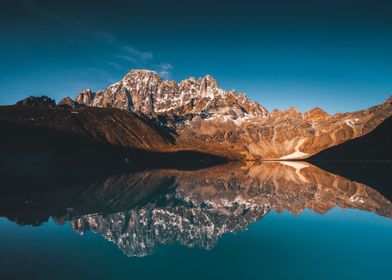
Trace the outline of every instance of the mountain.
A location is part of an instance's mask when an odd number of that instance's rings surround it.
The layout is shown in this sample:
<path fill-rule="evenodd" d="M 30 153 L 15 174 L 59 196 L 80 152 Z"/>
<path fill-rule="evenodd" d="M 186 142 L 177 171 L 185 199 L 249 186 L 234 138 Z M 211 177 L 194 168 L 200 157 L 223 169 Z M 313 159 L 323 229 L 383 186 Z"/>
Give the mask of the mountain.
<path fill-rule="evenodd" d="M 351 113 L 339 113 L 331 116 L 318 107 L 302 114 L 294 107 L 282 112 L 278 110 L 270 112 L 256 102 L 251 101 L 244 94 L 233 91 L 222 90 L 210 75 L 199 79 L 192 78 L 186 79 L 177 84 L 175 81 L 162 80 L 156 72 L 141 70 L 132 70 L 123 79 L 106 89 L 95 93 L 87 89 L 77 95 L 76 102 L 91 106 L 117 108 L 124 110 L 146 114 L 156 119 L 164 125 L 173 129 L 176 133 L 176 147 L 180 149 L 192 149 L 235 159 L 291 159 L 306 158 L 327 148 L 366 134 L 371 131 L 385 119 L 392 115 L 392 99 L 390 98 L 380 105 L 364 110 Z"/>
<path fill-rule="evenodd" d="M 262 106 L 246 97 L 244 94 L 221 89 L 212 77 L 208 76 L 197 79 L 189 78 L 178 83 L 168 80 L 162 80 L 156 72 L 144 70 L 131 70 L 123 79 L 103 90 L 95 92 L 87 89 L 78 94 L 74 100 L 68 97 L 60 101 L 59 105 L 54 108 L 52 103 L 45 108 L 33 104 L 43 102 L 21 101 L 15 107 L 0 108 L 0 119 L 6 122 L 21 123 L 70 132 L 89 137 L 102 142 L 130 149 L 134 148 L 157 152 L 193 151 L 229 159 L 246 160 L 271 159 L 281 159 L 286 160 L 307 158 L 323 150 L 369 133 L 392 114 L 392 97 L 379 105 L 360 111 L 330 115 L 318 107 L 302 114 L 294 106 L 285 111 L 276 110 L 269 112 Z M 5 113 L 1 111 L 20 111 L 22 107 L 32 107 L 34 114 L 40 114 L 39 110 L 50 111 L 56 122 L 50 122 L 39 117 L 30 116 L 34 121 L 27 119 L 22 115 Z"/>
<path fill-rule="evenodd" d="M 128 111 L 137 112 L 148 115 L 167 114 L 171 114 L 181 116 L 188 116 L 199 115 L 205 118 L 213 116 L 226 116 L 235 119 L 250 116 L 265 116 L 268 111 L 257 103 L 250 100 L 243 94 L 234 91 L 228 92 L 219 88 L 217 83 L 210 75 L 197 80 L 193 77 L 182 81 L 178 84 L 174 81 L 166 80 L 162 80 L 158 74 L 152 71 L 142 70 L 131 70 L 123 79 L 104 90 L 93 93 L 90 89 L 86 89 L 77 95 L 76 102 L 96 107 L 102 107 L 117 108 Z"/>

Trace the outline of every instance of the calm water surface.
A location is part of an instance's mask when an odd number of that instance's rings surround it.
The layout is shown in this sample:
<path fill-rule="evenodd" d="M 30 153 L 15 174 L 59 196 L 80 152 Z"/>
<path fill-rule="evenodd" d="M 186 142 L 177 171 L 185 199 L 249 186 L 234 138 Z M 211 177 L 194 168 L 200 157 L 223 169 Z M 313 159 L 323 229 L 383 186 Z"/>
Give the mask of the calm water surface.
<path fill-rule="evenodd" d="M 287 163 L 271 162 L 262 164 L 248 163 L 236 163 L 193 171 L 153 170 L 119 175 L 73 183 L 65 186 L 38 192 L 10 193 L 0 199 L 0 279 L 8 279 L 233 279 L 389 279 L 392 247 L 392 204 L 388 198 L 371 187 L 325 171 L 307 163 Z"/>

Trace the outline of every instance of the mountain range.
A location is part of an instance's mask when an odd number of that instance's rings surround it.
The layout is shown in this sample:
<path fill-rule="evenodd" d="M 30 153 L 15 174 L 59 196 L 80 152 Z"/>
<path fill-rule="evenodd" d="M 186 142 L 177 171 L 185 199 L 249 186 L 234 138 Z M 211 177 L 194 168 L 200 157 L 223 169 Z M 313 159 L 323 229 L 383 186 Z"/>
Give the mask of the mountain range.
<path fill-rule="evenodd" d="M 156 72 L 144 70 L 132 70 L 121 80 L 105 89 L 97 92 L 87 89 L 77 94 L 75 100 L 67 96 L 57 104 L 48 97 L 32 97 L 22 100 L 11 106 L 1 106 L 0 111 L 0 124 L 8 137 L 4 143 L 13 146 L 16 139 L 26 137 L 25 128 L 45 130 L 45 135 L 59 139 L 63 138 L 60 134 L 79 139 L 72 148 L 75 152 L 83 150 L 88 151 L 93 143 L 121 150 L 120 154 L 129 150 L 158 154 L 169 154 L 187 151 L 233 160 L 282 160 L 305 159 L 329 148 L 368 134 L 392 115 L 392 96 L 381 104 L 367 109 L 349 113 L 339 113 L 331 115 L 319 108 L 314 108 L 302 114 L 294 106 L 285 111 L 274 110 L 270 112 L 258 103 L 251 100 L 242 93 L 222 90 L 211 75 L 197 79 L 192 77 L 177 83 L 171 80 L 163 80 Z M 100 153 L 98 149 L 91 149 L 90 154 Z M 78 146 L 79 141 L 84 142 Z"/>

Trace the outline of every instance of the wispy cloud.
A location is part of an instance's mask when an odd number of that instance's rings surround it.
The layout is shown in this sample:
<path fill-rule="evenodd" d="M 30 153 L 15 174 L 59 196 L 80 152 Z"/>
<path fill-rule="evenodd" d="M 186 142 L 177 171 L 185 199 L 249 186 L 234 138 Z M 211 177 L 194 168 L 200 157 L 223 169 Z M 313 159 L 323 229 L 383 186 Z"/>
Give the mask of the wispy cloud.
<path fill-rule="evenodd" d="M 137 49 L 131 45 L 127 44 L 122 41 L 117 39 L 114 35 L 102 30 L 94 32 L 94 37 L 102 44 L 107 46 L 110 52 L 100 57 L 99 56 L 99 60 L 104 60 L 105 64 L 111 67 L 116 70 L 121 71 L 127 71 L 133 68 L 141 68 L 153 70 L 157 72 L 162 78 L 167 79 L 171 78 L 173 66 L 170 64 L 165 62 L 161 62 L 157 63 L 156 59 L 154 58 L 154 54 L 150 51 L 144 51 Z"/>
<path fill-rule="evenodd" d="M 112 33 L 106 30 L 93 27 L 87 22 L 79 20 L 64 17 L 32 0 L 25 0 L 24 2 L 27 8 L 36 15 L 46 18 L 50 21 L 77 31 L 81 34 L 79 41 L 82 44 L 94 44 L 101 47 L 102 53 L 96 53 L 89 58 L 92 65 L 86 70 L 93 69 L 100 70 L 101 73 L 108 72 L 105 76 L 110 77 L 109 73 L 118 72 L 124 72 L 134 68 L 144 68 L 153 70 L 160 74 L 165 79 L 170 78 L 173 67 L 170 63 L 156 61 L 152 52 L 138 49 L 130 44 L 119 39 Z"/>
<path fill-rule="evenodd" d="M 154 67 L 154 69 L 162 78 L 166 79 L 170 79 L 171 77 L 171 72 L 173 68 L 174 67 L 170 64 L 166 63 L 162 63 Z"/>
<path fill-rule="evenodd" d="M 150 52 L 144 52 L 137 50 L 134 48 L 129 46 L 125 46 L 124 48 L 126 52 L 130 55 L 135 56 L 145 61 L 153 59 L 153 54 Z"/>
<path fill-rule="evenodd" d="M 154 58 L 154 54 L 150 51 L 142 51 L 137 49 L 132 46 L 124 44 L 112 37 L 111 44 L 113 50 L 116 50 L 116 52 L 111 54 L 111 59 L 106 63 L 116 68 L 114 69 L 127 71 L 135 67 L 148 69 L 156 71 L 163 79 L 170 79 L 172 75 L 172 71 L 173 67 L 171 64 L 165 62 L 157 63 Z"/>
<path fill-rule="evenodd" d="M 147 52 L 138 50 L 133 47 L 129 45 L 124 45 L 117 42 L 115 47 L 113 48 L 117 51 L 113 55 L 113 57 L 122 60 L 128 64 L 131 64 L 132 66 L 141 67 L 145 67 L 152 61 L 154 57 L 152 52 Z"/>

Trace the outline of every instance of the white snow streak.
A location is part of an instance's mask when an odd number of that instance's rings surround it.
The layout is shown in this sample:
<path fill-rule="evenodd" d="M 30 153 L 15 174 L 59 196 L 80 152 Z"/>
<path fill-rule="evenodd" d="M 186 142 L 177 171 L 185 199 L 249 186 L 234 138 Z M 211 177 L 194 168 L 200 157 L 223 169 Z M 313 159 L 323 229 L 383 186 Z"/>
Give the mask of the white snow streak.
<path fill-rule="evenodd" d="M 299 150 L 300 146 L 302 145 L 305 140 L 306 139 L 301 139 L 298 143 L 295 148 L 295 152 L 292 153 L 284 156 L 279 159 L 297 159 L 302 158 L 308 155 L 307 153 L 304 153 Z"/>

